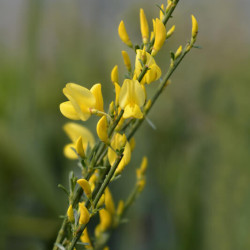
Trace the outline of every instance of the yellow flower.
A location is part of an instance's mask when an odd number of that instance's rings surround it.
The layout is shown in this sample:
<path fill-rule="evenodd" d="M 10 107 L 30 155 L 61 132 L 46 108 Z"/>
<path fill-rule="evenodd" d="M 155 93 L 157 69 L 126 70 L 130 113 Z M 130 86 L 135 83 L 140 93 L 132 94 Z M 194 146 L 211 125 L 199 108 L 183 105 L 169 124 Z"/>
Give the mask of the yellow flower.
<path fill-rule="evenodd" d="M 147 67 L 149 68 L 141 81 L 141 84 L 146 84 L 144 83 L 150 84 L 150 83 L 159 79 L 161 75 L 161 70 L 157 65 L 154 59 L 150 54 L 146 52 L 146 60 L 145 65 L 149 66 Z M 142 70 L 142 66 L 140 60 L 142 60 L 145 53 L 143 50 L 139 50 L 139 48 L 136 52 L 135 68 L 134 75 L 135 78 L 138 78 Z"/>
<path fill-rule="evenodd" d="M 103 232 L 110 228 L 112 224 L 112 218 L 110 213 L 105 209 L 101 209 L 99 212 L 100 220 L 100 228 L 102 232 Z"/>
<path fill-rule="evenodd" d="M 90 116 L 92 112 L 92 110 L 96 110 L 103 111 L 103 99 L 101 89 L 101 84 L 96 84 L 89 90 L 86 88 L 81 86 L 74 83 L 68 83 L 64 89 L 63 90 L 64 95 L 70 100 L 68 101 L 60 104 L 60 110 L 62 114 L 66 117 L 70 119 L 77 120 L 81 120 L 86 121 Z"/>
<path fill-rule="evenodd" d="M 71 139 L 72 143 L 68 144 L 64 147 L 64 154 L 67 158 L 72 159 L 76 159 L 78 158 L 76 154 L 72 148 L 77 148 L 77 143 L 79 143 L 79 139 L 81 136 L 83 150 L 85 151 L 87 147 L 88 143 L 92 148 L 95 142 L 94 138 L 91 132 L 86 128 L 76 123 L 70 122 L 71 123 L 66 123 L 63 127 L 64 130 L 70 139 Z"/>
<path fill-rule="evenodd" d="M 70 206 L 68 208 L 67 213 L 68 219 L 72 224 L 74 221 L 74 214 L 73 209 L 71 203 Z"/>
<path fill-rule="evenodd" d="M 125 135 L 122 136 L 121 134 L 117 133 L 116 133 L 112 139 L 111 143 L 112 149 L 110 147 L 108 150 L 108 159 L 111 165 L 113 165 L 117 158 L 117 155 L 115 151 L 113 150 L 121 150 L 122 147 L 124 147 L 124 137 Z M 124 155 L 117 168 L 115 173 L 117 174 L 121 173 L 121 172 L 124 168 L 129 162 L 131 158 L 131 153 L 130 146 L 128 142 L 126 142 L 123 154 Z"/>
<path fill-rule="evenodd" d="M 81 187 L 88 198 L 89 200 L 92 196 L 92 193 L 90 184 L 89 183 L 86 179 L 78 179 L 77 182 Z"/>
<path fill-rule="evenodd" d="M 164 25 L 160 19 L 156 18 L 155 23 L 155 40 L 152 51 L 151 55 L 154 56 L 155 56 L 160 49 L 164 43 L 166 39 L 166 29 Z"/>
<path fill-rule="evenodd" d="M 144 117 L 141 111 L 140 107 L 142 107 L 145 101 L 145 93 L 142 87 L 138 81 L 136 80 L 125 79 L 120 91 L 119 100 L 119 105 L 124 111 L 123 117 L 124 119 L 132 117 L 140 119 Z"/>
<path fill-rule="evenodd" d="M 90 219 L 90 215 L 86 207 L 85 208 L 85 204 L 81 203 L 79 203 L 79 209 L 80 213 L 79 224 L 86 224 L 88 223 Z"/>
<path fill-rule="evenodd" d="M 81 242 L 86 243 L 88 243 L 88 245 L 85 245 L 85 248 L 88 249 L 93 249 L 91 242 L 91 241 L 88 234 L 87 227 L 86 227 L 83 232 L 80 238 Z"/>
<path fill-rule="evenodd" d="M 147 20 L 143 9 L 140 9 L 140 24 L 142 39 L 144 44 L 146 44 L 148 42 L 149 34 L 149 29 Z"/>
<path fill-rule="evenodd" d="M 131 41 L 127 33 L 124 22 L 122 21 L 121 21 L 118 28 L 118 33 L 120 37 L 120 38 L 127 46 L 131 47 L 133 46 Z"/>
<path fill-rule="evenodd" d="M 112 195 L 108 187 L 105 190 L 105 194 L 104 192 L 105 198 L 105 205 L 106 209 L 110 214 L 114 214 L 115 212 L 115 206 Z"/>
<path fill-rule="evenodd" d="M 175 59 L 176 59 L 181 55 L 182 51 L 182 46 L 180 45 L 175 53 Z"/>
<path fill-rule="evenodd" d="M 104 116 L 106 115 L 102 116 L 100 120 L 98 121 L 96 129 L 98 137 L 100 138 L 100 140 L 106 143 L 108 142 L 108 125 L 106 116 Z"/>

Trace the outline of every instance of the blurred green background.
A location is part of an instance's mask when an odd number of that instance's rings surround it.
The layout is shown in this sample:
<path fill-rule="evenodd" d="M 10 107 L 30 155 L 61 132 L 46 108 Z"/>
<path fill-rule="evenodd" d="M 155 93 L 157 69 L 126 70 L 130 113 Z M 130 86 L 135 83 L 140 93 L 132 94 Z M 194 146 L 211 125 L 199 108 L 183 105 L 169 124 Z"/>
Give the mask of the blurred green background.
<path fill-rule="evenodd" d="M 154 131 L 146 122 L 136 136 L 137 146 L 131 162 L 120 181 L 112 185 L 116 199 L 125 198 L 135 180 L 135 170 L 144 154 L 149 158 L 146 189 L 128 214 L 130 222 L 121 226 L 110 240 L 111 249 L 208 250 L 239 250 L 250 249 L 250 171 L 249 167 L 250 153 L 250 57 L 249 0 L 197 1 L 180 1 L 169 26 L 176 23 L 176 32 L 156 59 L 164 72 L 169 61 L 168 50 L 176 50 L 180 44 L 184 45 L 189 37 L 191 26 L 190 14 L 195 14 L 199 23 L 199 33 L 197 44 L 202 46 L 202 50 L 193 50 L 185 59 L 172 78 L 172 83 L 163 94 L 148 116 L 158 129 Z M 154 1 L 90 0 L 0 0 L 0 218 L 0 249 L 28 249 L 35 250 L 51 249 L 60 221 L 57 216 L 64 213 L 67 203 L 66 196 L 57 187 L 58 182 L 67 186 L 68 170 L 77 170 L 76 163 L 65 159 L 61 150 L 68 140 L 61 127 L 68 120 L 59 113 L 59 104 L 66 99 L 61 92 L 66 82 L 75 82 L 88 87 L 98 82 L 102 82 L 106 108 L 113 95 L 110 72 L 114 65 L 118 64 L 121 77 L 125 73 L 121 53 L 126 48 L 117 35 L 118 24 L 122 18 L 133 41 L 140 42 L 139 19 L 139 8 L 143 7 L 149 20 L 159 14 Z M 85 123 L 95 132 L 96 117 Z M 156 83 L 150 86 L 149 94 L 154 92 Z"/>

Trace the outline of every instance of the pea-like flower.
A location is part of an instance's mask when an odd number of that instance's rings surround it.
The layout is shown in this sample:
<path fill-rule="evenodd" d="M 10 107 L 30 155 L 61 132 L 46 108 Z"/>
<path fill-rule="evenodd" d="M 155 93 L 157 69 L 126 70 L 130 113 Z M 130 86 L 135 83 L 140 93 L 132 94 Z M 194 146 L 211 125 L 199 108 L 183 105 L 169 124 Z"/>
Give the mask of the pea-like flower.
<path fill-rule="evenodd" d="M 141 84 L 146 84 L 144 83 L 150 84 L 150 83 L 159 79 L 161 75 L 161 70 L 154 60 L 153 56 L 146 52 L 142 50 L 137 50 L 136 52 L 135 69 L 134 73 L 134 77 L 138 78 L 142 70 L 142 68 L 141 61 L 145 61 L 145 65 L 149 66 L 148 67 L 148 69 L 146 73 L 141 81 Z M 146 58 L 144 58 L 145 56 L 146 53 Z"/>
<path fill-rule="evenodd" d="M 125 79 L 125 80 L 121 88 L 119 96 L 119 105 L 124 111 L 123 117 L 124 119 L 132 117 L 140 119 L 144 117 L 141 111 L 140 107 L 142 107 L 145 102 L 145 94 L 144 90 L 138 81 L 136 80 Z"/>
<path fill-rule="evenodd" d="M 60 110 L 63 115 L 68 118 L 74 120 L 79 120 L 86 121 L 92 115 L 90 114 L 96 113 L 99 111 L 103 112 L 103 99 L 101 89 L 101 84 L 96 84 L 89 90 L 86 88 L 81 86 L 74 83 L 68 83 L 64 89 L 63 90 L 64 95 L 69 99 L 69 101 L 61 103 L 60 106 Z"/>
<path fill-rule="evenodd" d="M 72 123 L 69 123 L 65 124 L 63 128 L 66 133 L 71 140 L 73 142 L 68 144 L 64 147 L 64 154 L 67 158 L 72 159 L 77 159 L 77 155 L 72 148 L 76 149 L 77 143 L 80 137 L 82 142 L 82 147 L 84 151 L 86 150 L 88 143 L 91 147 L 94 145 L 95 141 L 93 136 L 91 132 L 86 128 L 76 123 L 70 122 Z"/>

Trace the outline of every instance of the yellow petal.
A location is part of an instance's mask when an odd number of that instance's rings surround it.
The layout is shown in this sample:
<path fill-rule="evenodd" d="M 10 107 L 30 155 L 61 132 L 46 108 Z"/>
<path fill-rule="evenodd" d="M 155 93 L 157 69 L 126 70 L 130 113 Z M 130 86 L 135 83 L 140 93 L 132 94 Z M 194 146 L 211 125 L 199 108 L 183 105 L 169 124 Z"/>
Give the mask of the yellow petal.
<path fill-rule="evenodd" d="M 103 98 L 101 88 L 101 84 L 100 83 L 93 85 L 93 86 L 90 90 L 93 95 L 94 95 L 96 102 L 94 108 L 95 106 L 95 110 L 96 109 L 103 112 Z"/>
<path fill-rule="evenodd" d="M 108 125 L 106 116 L 102 116 L 100 120 L 98 121 L 96 129 L 98 137 L 100 138 L 100 140 L 106 143 L 108 142 Z"/>
<path fill-rule="evenodd" d="M 132 117 L 139 119 L 142 119 L 143 117 L 143 113 L 141 111 L 140 107 L 137 105 L 136 104 L 132 105 L 129 104 L 128 106 L 127 104 L 124 110 L 123 118 L 126 119 Z"/>
<path fill-rule="evenodd" d="M 90 215 L 88 211 L 88 210 L 83 203 L 79 203 L 79 209 L 80 213 L 79 224 L 86 224 L 88 223 L 90 219 Z"/>
<path fill-rule="evenodd" d="M 72 148 L 75 148 L 75 145 L 71 143 L 72 144 L 69 144 L 65 145 L 64 149 L 63 150 L 65 157 L 69 158 L 67 159 L 71 159 L 73 160 L 78 159 L 78 157 L 76 153 Z"/>
<path fill-rule="evenodd" d="M 64 130 L 68 136 L 71 140 L 71 141 L 75 143 L 80 136 L 82 136 L 83 147 L 85 151 L 88 143 L 89 143 L 92 148 L 95 142 L 94 138 L 91 132 L 86 128 L 76 123 L 70 122 L 71 123 L 66 123 L 63 127 Z"/>
<path fill-rule="evenodd" d="M 74 120 L 80 120 L 80 118 L 74 108 L 71 102 L 69 101 L 67 101 L 60 104 L 60 110 L 63 115 L 68 118 Z"/>
<path fill-rule="evenodd" d="M 145 94 L 143 89 L 138 81 L 136 80 L 125 79 L 120 91 L 119 102 L 119 104 L 122 109 L 125 109 L 126 106 L 130 104 L 130 105 L 134 106 L 134 104 L 138 105 L 140 107 L 144 104 L 145 100 Z"/>
<path fill-rule="evenodd" d="M 145 81 L 147 84 L 151 84 L 150 83 L 155 81 L 159 79 L 161 75 L 161 69 L 155 64 L 154 64 L 150 66 L 150 68 L 145 75 Z"/>
<path fill-rule="evenodd" d="M 147 20 L 143 9 L 140 9 L 140 24 L 142 39 L 144 44 L 148 42 L 149 34 L 149 29 Z"/>
<path fill-rule="evenodd" d="M 85 156 L 85 154 L 83 146 L 82 137 L 81 135 L 76 142 L 76 150 L 79 156 L 80 155 L 83 159 Z"/>
<path fill-rule="evenodd" d="M 129 161 L 130 163 L 131 157 L 131 151 L 129 143 L 127 142 L 124 149 L 123 156 L 123 157 L 116 170 L 115 173 L 117 175 L 121 173 L 126 165 L 128 165 Z"/>
<path fill-rule="evenodd" d="M 86 227 L 83 232 L 80 238 L 81 242 L 86 243 L 88 243 L 88 245 L 83 246 L 87 249 L 93 249 L 92 246 L 91 241 L 88 234 L 87 227 Z"/>
<path fill-rule="evenodd" d="M 88 181 L 84 179 L 78 179 L 77 182 L 81 187 L 86 195 L 89 199 L 92 197 L 92 194 L 90 185 Z"/>
<path fill-rule="evenodd" d="M 121 21 L 118 28 L 118 33 L 120 37 L 120 38 L 124 43 L 130 47 L 132 47 L 132 42 L 131 42 L 126 30 L 125 25 L 123 21 Z"/>
<path fill-rule="evenodd" d="M 76 84 L 72 83 L 68 83 L 64 89 L 63 88 L 63 92 L 65 95 L 71 102 L 74 108 L 81 120 L 85 121 L 86 120 L 90 117 L 90 108 L 96 107 L 95 106 L 96 101 L 95 97 L 88 89 Z"/>

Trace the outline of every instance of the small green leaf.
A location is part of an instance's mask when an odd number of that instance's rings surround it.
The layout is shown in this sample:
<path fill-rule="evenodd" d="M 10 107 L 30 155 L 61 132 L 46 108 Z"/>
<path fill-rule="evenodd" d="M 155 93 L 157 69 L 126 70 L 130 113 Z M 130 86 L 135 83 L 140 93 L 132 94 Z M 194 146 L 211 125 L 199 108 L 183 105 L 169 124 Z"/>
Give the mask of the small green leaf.
<path fill-rule="evenodd" d="M 62 189 L 69 197 L 69 192 L 68 191 L 63 185 L 59 184 L 58 183 L 58 188 Z"/>

